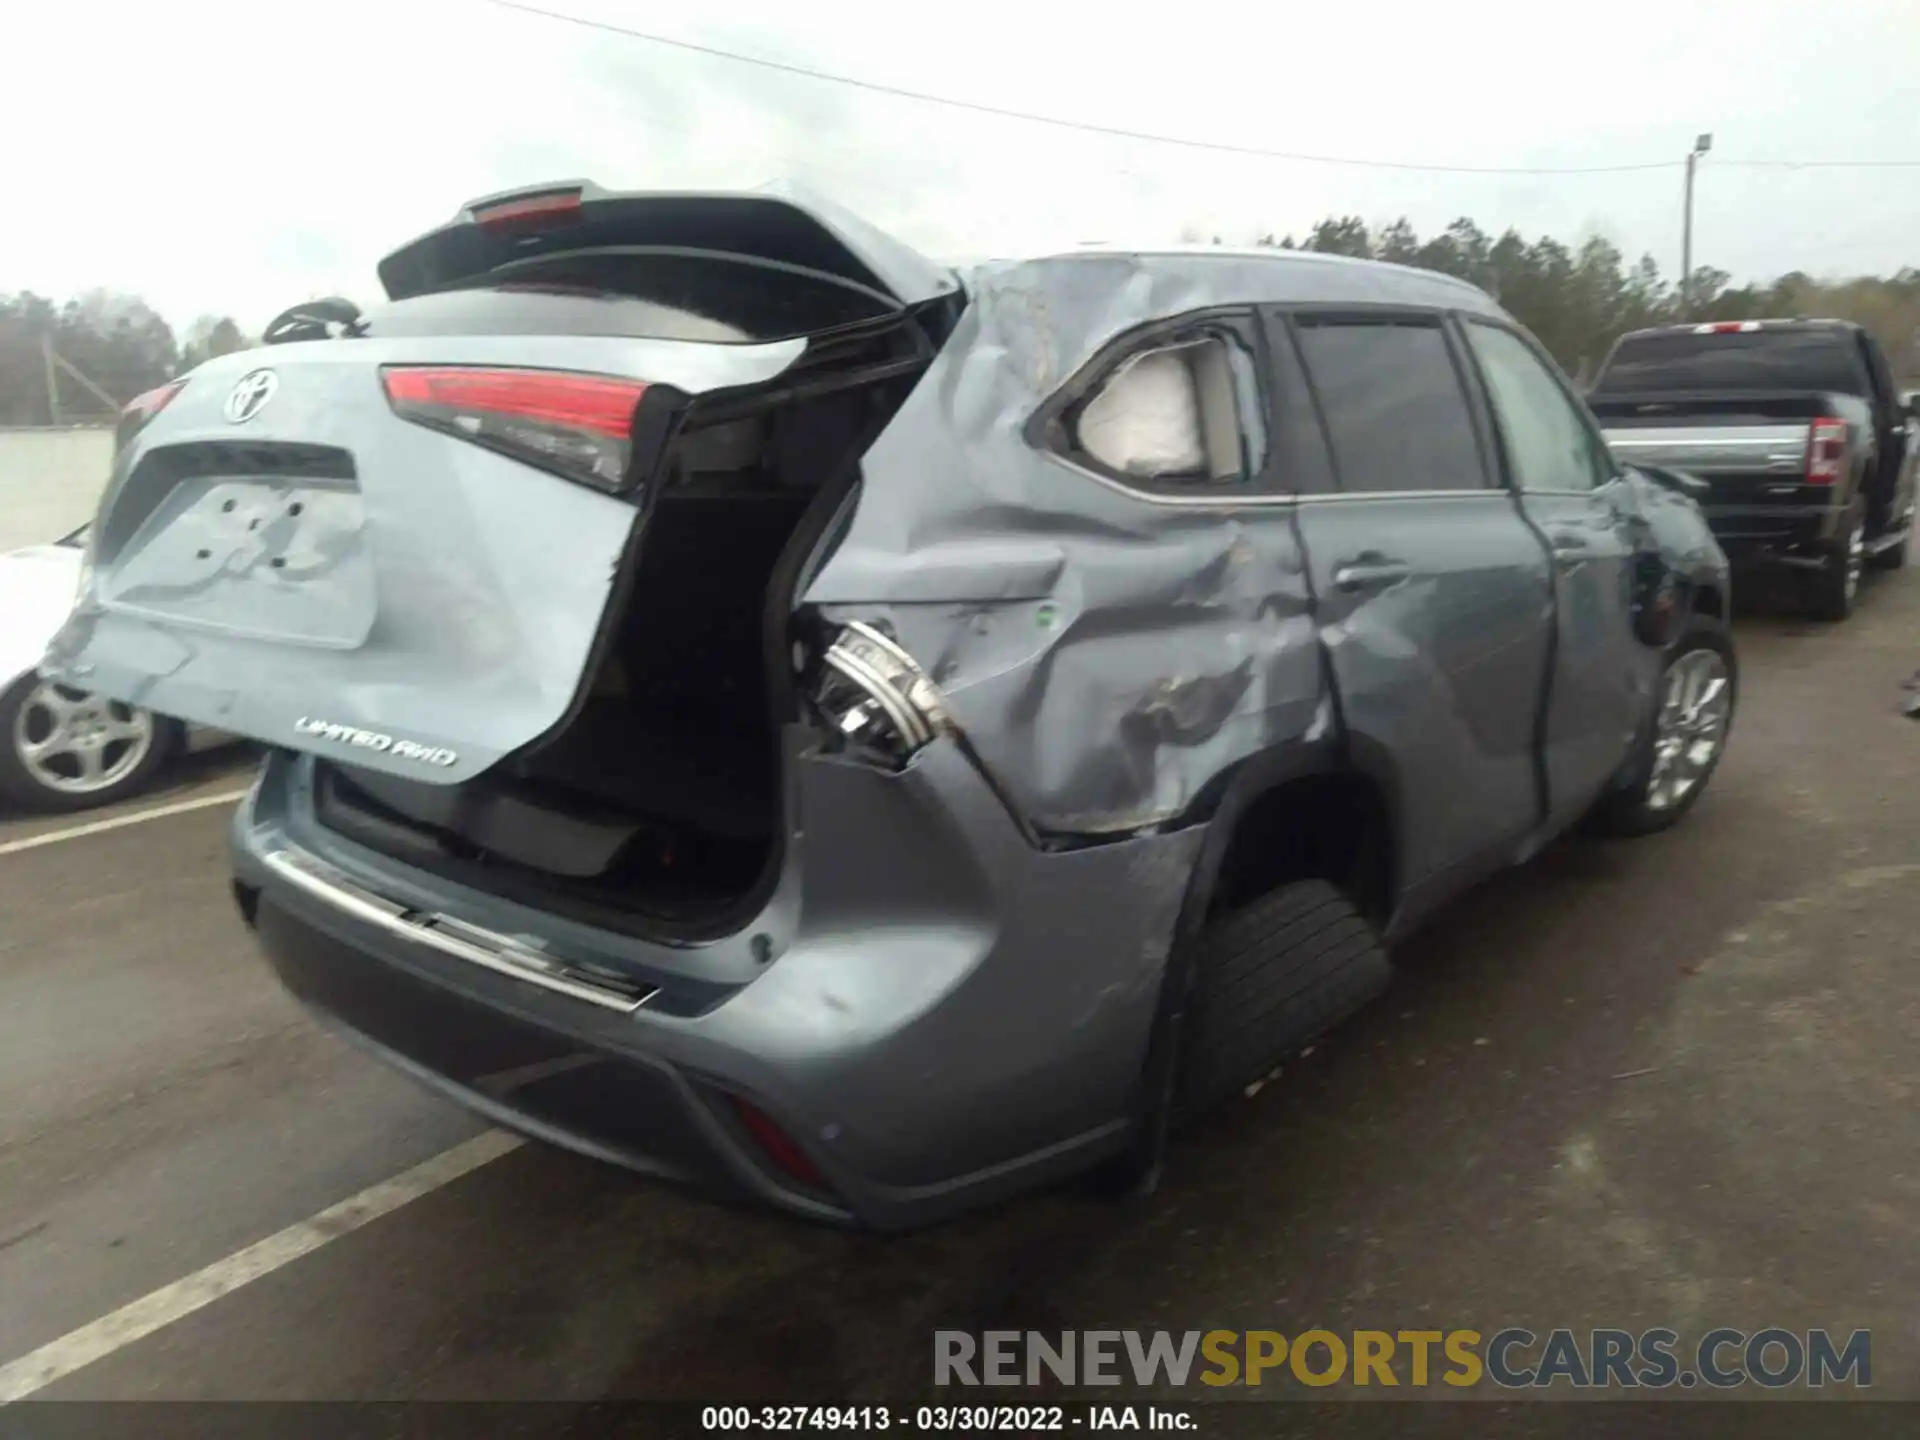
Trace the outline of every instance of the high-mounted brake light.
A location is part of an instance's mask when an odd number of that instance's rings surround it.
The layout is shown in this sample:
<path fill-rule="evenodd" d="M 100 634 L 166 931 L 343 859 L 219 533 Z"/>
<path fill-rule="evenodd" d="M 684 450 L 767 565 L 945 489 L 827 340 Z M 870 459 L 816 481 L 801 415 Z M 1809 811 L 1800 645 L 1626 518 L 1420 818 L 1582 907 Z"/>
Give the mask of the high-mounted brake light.
<path fill-rule="evenodd" d="M 134 398 L 122 408 L 115 430 L 115 447 L 117 452 L 174 399 L 187 382 L 184 377 L 151 389 Z"/>
<path fill-rule="evenodd" d="M 382 370 L 382 382 L 393 410 L 403 418 L 496 449 L 544 469 L 610 493 L 626 488 L 634 413 L 648 386 L 643 382 L 590 374 L 483 367 L 392 366 Z"/>
<path fill-rule="evenodd" d="M 1845 419 L 1824 416 L 1814 420 L 1810 427 L 1804 482 L 1811 485 L 1829 485 L 1837 483 L 1841 477 L 1847 457 L 1849 428 Z"/>
<path fill-rule="evenodd" d="M 1729 321 L 1706 323 L 1695 326 L 1693 333 L 1698 334 L 1749 333 L 1758 332 L 1762 327 L 1759 321 Z"/>
<path fill-rule="evenodd" d="M 471 213 L 475 223 L 488 230 L 535 228 L 550 222 L 570 223 L 581 218 L 583 211 L 582 193 L 575 189 L 514 197 L 476 209 Z"/>

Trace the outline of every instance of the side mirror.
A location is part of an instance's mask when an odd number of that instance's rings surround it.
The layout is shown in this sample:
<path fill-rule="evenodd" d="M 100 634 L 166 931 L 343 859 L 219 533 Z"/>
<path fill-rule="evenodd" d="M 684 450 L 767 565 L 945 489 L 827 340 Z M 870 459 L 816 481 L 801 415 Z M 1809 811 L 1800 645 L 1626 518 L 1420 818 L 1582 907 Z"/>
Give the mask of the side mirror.
<path fill-rule="evenodd" d="M 1712 492 L 1709 483 L 1693 474 L 1659 467 L 1640 467 L 1642 473 L 1650 479 L 1668 489 L 1697 501 L 1703 501 Z"/>

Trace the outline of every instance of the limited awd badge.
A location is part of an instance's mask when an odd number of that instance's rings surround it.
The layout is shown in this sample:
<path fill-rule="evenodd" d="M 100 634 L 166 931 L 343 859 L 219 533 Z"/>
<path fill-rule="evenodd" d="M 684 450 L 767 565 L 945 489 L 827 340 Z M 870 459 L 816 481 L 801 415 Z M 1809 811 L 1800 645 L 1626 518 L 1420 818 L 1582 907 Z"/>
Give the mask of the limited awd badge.
<path fill-rule="evenodd" d="M 232 424 L 242 424 L 252 419 L 265 407 L 276 391 L 278 382 L 276 373 L 272 369 L 260 368 L 243 375 L 230 391 L 224 403 L 223 412 L 226 419 Z"/>
<path fill-rule="evenodd" d="M 388 755 L 394 758 L 439 767 L 448 767 L 457 763 L 457 752 L 444 747 L 428 747 L 417 742 L 342 724 L 302 716 L 294 724 L 295 731 L 301 735 Z"/>

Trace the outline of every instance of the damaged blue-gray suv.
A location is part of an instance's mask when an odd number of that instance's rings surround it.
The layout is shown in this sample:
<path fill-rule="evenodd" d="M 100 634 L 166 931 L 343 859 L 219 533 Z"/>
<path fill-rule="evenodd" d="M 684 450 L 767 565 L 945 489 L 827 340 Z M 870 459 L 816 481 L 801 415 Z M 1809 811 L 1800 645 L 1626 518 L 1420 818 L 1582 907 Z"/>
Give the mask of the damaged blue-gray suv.
<path fill-rule="evenodd" d="M 1170 1128 L 1263 1075 L 1388 982 L 1386 947 L 1450 896 L 1582 821 L 1620 833 L 1662 829 L 1698 800 L 1727 741 L 1737 692 L 1727 567 L 1681 477 L 1622 468 L 1544 352 L 1477 289 L 1417 270 L 1296 253 L 1090 251 L 949 270 L 830 206 L 789 193 L 620 195 L 577 182 L 482 200 L 381 263 L 386 304 L 310 303 L 279 318 L 261 349 L 219 358 L 129 407 L 76 608 L 46 660 L 52 677 L 271 747 L 232 833 L 237 904 L 290 991 L 380 1057 L 503 1124 L 592 1155 L 824 1219 L 899 1228 L 1080 1170 L 1138 1183 L 1156 1174 Z"/>

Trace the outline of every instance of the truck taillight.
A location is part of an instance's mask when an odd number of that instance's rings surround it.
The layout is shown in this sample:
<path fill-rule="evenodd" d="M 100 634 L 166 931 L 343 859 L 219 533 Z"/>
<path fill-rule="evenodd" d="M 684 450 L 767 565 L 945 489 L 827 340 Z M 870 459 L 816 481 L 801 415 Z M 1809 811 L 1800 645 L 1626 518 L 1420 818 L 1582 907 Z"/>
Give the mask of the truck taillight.
<path fill-rule="evenodd" d="M 1806 483 L 1813 485 L 1833 485 L 1841 479 L 1847 456 L 1849 428 L 1845 420 L 1834 417 L 1820 417 L 1813 421 L 1810 428 L 1805 476 Z"/>
<path fill-rule="evenodd" d="M 641 382 L 599 375 L 488 367 L 391 366 L 382 370 L 382 382 L 394 413 L 413 422 L 478 443 L 610 494 L 625 488 L 635 412 L 649 386 Z"/>

